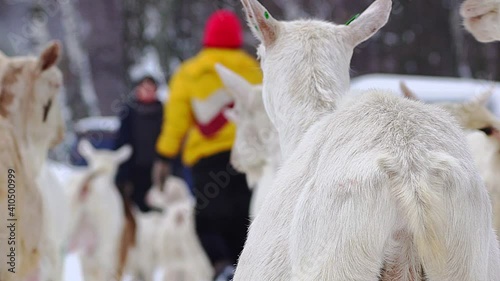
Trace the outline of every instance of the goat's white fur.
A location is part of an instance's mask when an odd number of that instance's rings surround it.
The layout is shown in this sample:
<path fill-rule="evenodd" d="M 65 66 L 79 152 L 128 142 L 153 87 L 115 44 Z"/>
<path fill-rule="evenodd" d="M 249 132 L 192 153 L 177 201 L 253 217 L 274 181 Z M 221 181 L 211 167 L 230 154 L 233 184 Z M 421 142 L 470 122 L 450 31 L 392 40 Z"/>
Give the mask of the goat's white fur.
<path fill-rule="evenodd" d="M 354 47 L 371 36 L 387 22 L 393 2 L 389 0 L 377 0 L 348 27 L 314 20 L 286 22 L 278 22 L 255 0 L 242 0 L 250 26 L 263 43 L 260 53 L 264 77 L 263 92 L 266 109 L 279 134 L 284 160 L 283 165 L 259 213 L 250 227 L 248 238 L 237 267 L 234 281 L 275 280 L 377 280 L 383 265 L 388 270 L 386 280 L 418 280 L 421 265 L 429 281 L 458 280 L 500 280 L 499 248 L 491 223 L 491 206 L 486 190 L 466 145 L 463 133 L 449 115 L 441 109 L 374 90 L 353 98 L 346 97 L 349 83 L 349 65 Z"/>
<path fill-rule="evenodd" d="M 493 224 L 496 231 L 498 234 L 500 231 L 500 176 L 498 172 L 500 169 L 500 131 L 497 131 L 495 136 L 487 136 L 481 132 L 476 132 L 472 133 L 467 136 L 468 142 L 473 152 L 476 162 L 487 187 L 492 202 L 493 210 Z"/>
<path fill-rule="evenodd" d="M 148 199 L 156 202 L 150 202 L 164 210 L 164 213 L 158 226 L 157 233 L 158 263 L 159 268 L 164 272 L 164 281 L 208 281 L 212 279 L 213 275 L 213 271 L 210 262 L 203 249 L 199 241 L 195 230 L 194 213 L 194 200 L 190 194 L 187 185 L 183 180 L 173 177 L 169 177 L 165 184 L 165 188 L 163 192 L 156 187 L 151 190 Z"/>
<path fill-rule="evenodd" d="M 250 187 L 254 186 L 252 198 L 250 206 L 250 217 L 254 218 L 267 195 L 281 162 L 281 153 L 277 131 L 266 113 L 262 97 L 262 85 L 252 85 L 236 73 L 228 69 L 222 65 L 218 64 L 216 69 L 227 90 L 231 93 L 235 100 L 235 105 L 234 109 L 229 109 L 225 111 L 225 115 L 237 125 L 236 139 L 231 152 L 231 164 L 239 171 L 246 174 Z"/>
<path fill-rule="evenodd" d="M 44 227 L 42 239 L 40 247 L 42 254 L 43 252 L 41 267 L 41 281 L 61 281 L 62 279 L 64 260 L 66 253 L 66 249 L 69 237 L 69 205 L 62 185 L 58 178 L 54 175 L 53 171 L 47 167 L 47 163 L 44 163 L 41 173 L 37 178 L 37 184 L 40 189 L 44 205 L 43 219 L 44 223 Z"/>
<path fill-rule="evenodd" d="M 493 212 L 493 225 L 498 234 L 500 231 L 500 176 L 498 172 L 500 169 L 500 121 L 486 106 L 493 93 L 492 88 L 468 101 L 460 103 L 442 103 L 438 104 L 450 113 L 459 123 L 467 133 L 467 140 L 473 156 L 486 185 L 492 202 Z M 418 100 L 417 95 L 410 90 L 403 82 L 401 88 L 406 97 Z M 492 133 L 489 137 L 483 132 L 478 132 L 482 129 L 490 129 Z"/>
<path fill-rule="evenodd" d="M 158 244 L 154 242 L 157 241 L 158 231 L 159 226 L 162 221 L 162 214 L 158 212 L 148 212 L 144 213 L 136 210 L 135 215 L 137 223 L 137 228 L 136 243 L 134 247 L 130 249 L 130 251 L 127 260 L 126 272 L 132 276 L 136 280 L 153 281 L 154 273 L 158 264 L 159 255 Z"/>
<path fill-rule="evenodd" d="M 80 154 L 85 158 L 89 165 L 86 173 L 82 176 L 79 187 L 71 199 L 77 210 L 73 212 L 74 219 L 78 222 L 71 231 L 73 240 L 87 243 L 90 242 L 90 247 L 83 248 L 78 246 L 82 255 L 82 265 L 85 280 L 105 281 L 112 280 L 117 275 L 119 239 L 124 227 L 124 212 L 122 199 L 114 183 L 115 176 L 119 165 L 130 157 L 132 150 L 129 145 L 125 145 L 116 151 L 111 151 L 102 149 L 97 150 L 86 140 L 81 140 L 78 146 Z M 91 236 L 79 237 L 79 235 L 84 235 L 89 232 Z"/>

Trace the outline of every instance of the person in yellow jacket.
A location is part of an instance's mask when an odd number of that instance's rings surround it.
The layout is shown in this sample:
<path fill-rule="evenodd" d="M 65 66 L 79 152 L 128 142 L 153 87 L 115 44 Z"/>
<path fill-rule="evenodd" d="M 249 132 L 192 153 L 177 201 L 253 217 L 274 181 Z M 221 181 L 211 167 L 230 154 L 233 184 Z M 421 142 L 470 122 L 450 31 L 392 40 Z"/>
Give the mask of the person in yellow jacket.
<path fill-rule="evenodd" d="M 227 120 L 223 114 L 224 110 L 233 106 L 233 99 L 225 89 L 215 70 L 215 64 L 220 63 L 239 74 L 253 84 L 262 84 L 262 73 L 257 61 L 241 49 L 242 41 L 242 29 L 238 17 L 232 12 L 225 10 L 219 10 L 210 17 L 207 23 L 203 42 L 204 48 L 193 58 L 183 63 L 170 80 L 170 96 L 166 106 L 164 122 L 156 147 L 159 158 L 153 167 L 153 183 L 161 185 L 170 173 L 172 160 L 182 151 L 182 159 L 185 165 L 191 167 L 196 201 L 196 223 L 198 236 L 216 271 L 220 275 L 217 280 L 229 280 L 232 268 L 227 267 L 235 264 L 245 242 L 248 224 L 248 212 L 251 193 L 247 185 L 245 176 L 235 171 L 230 164 L 230 152 L 235 138 L 236 126 Z"/>

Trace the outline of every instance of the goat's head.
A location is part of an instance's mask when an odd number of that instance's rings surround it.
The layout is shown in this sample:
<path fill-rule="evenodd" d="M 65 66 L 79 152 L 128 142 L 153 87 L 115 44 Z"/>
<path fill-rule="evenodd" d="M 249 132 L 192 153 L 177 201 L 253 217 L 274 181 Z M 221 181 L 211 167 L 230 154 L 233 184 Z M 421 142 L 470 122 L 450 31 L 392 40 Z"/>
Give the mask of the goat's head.
<path fill-rule="evenodd" d="M 168 206 L 166 210 L 167 222 L 171 226 L 172 226 L 174 231 L 189 231 L 194 225 L 194 205 L 190 202 L 184 201 L 186 202 L 177 202 Z"/>
<path fill-rule="evenodd" d="M 496 0 L 466 0 L 462 5 L 460 11 L 461 14 L 464 19 L 464 26 L 478 41 L 483 42 L 500 41 L 500 1 Z"/>
<path fill-rule="evenodd" d="M 41 143 L 48 148 L 57 144 L 63 139 L 65 127 L 58 97 L 62 84 L 62 72 L 55 66 L 60 56 L 60 44 L 54 41 L 44 50 L 38 58 L 30 57 L 0 58 L 4 62 L 2 67 L 3 71 L 0 84 L 0 115 L 5 118 L 9 119 L 20 132 L 21 137 L 28 139 L 34 142 Z"/>
<path fill-rule="evenodd" d="M 269 159 L 270 149 L 277 149 L 274 143 L 279 142 L 277 133 L 266 112 L 262 97 L 262 89 L 261 85 L 252 85 L 239 75 L 223 66 L 218 63 L 216 69 L 227 90 L 235 98 L 235 107 L 224 112 L 226 117 L 237 125 L 236 139 L 231 152 L 231 164 L 239 171 L 246 174 L 250 184 L 254 184 L 260 177 L 264 166 Z"/>
<path fill-rule="evenodd" d="M 116 173 L 119 165 L 129 159 L 132 153 L 132 149 L 130 145 L 125 145 L 121 147 L 115 151 L 104 149 L 95 149 L 91 143 L 87 140 L 84 139 L 79 142 L 78 147 L 78 151 L 81 155 L 87 162 L 91 170 L 95 171 L 99 171 L 114 176 Z"/>
<path fill-rule="evenodd" d="M 500 122 L 498 119 L 486 106 L 494 90 L 490 90 L 475 97 L 471 100 L 460 104 L 443 104 L 442 106 L 458 119 L 461 124 L 465 129 L 474 130 L 479 130 L 485 133 L 487 136 L 497 138 L 500 142 Z"/>
<path fill-rule="evenodd" d="M 493 93 L 493 88 L 468 101 L 460 103 L 439 103 L 438 105 L 444 109 L 456 119 L 465 130 L 478 130 L 483 132 L 490 137 L 494 137 L 500 141 L 500 120 L 487 108 L 487 104 Z M 407 87 L 405 83 L 401 82 L 400 86 L 402 91 L 407 98 L 418 100 L 417 95 Z"/>
<path fill-rule="evenodd" d="M 160 209 L 164 209 L 173 204 L 181 202 L 188 202 L 194 206 L 194 200 L 185 181 L 180 178 L 173 176 L 171 176 L 166 179 L 163 191 L 158 188 L 157 186 L 153 186 L 148 192 L 146 197 L 146 201 L 149 206 L 154 207 Z"/>
<path fill-rule="evenodd" d="M 298 122 L 311 112 L 322 112 L 331 110 L 338 96 L 347 92 L 349 88 L 349 67 L 354 48 L 377 32 L 388 20 L 392 4 L 392 0 L 377 0 L 362 14 L 354 21 L 348 25 L 339 25 L 317 20 L 302 20 L 286 22 L 276 20 L 270 14 L 257 0 L 241 0 L 244 6 L 248 23 L 255 36 L 262 42 L 258 49 L 264 76 L 263 92 L 265 106 L 273 123 L 281 134 L 282 127 L 294 122 Z"/>

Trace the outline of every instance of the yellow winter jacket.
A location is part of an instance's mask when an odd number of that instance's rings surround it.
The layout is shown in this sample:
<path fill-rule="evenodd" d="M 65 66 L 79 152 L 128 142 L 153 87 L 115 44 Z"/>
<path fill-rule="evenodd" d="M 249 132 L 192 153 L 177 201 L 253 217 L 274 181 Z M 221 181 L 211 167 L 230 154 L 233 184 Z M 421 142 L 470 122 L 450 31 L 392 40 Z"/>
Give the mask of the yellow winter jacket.
<path fill-rule="evenodd" d="M 168 158 L 175 158 L 179 153 L 183 144 L 183 162 L 188 166 L 192 166 L 202 159 L 231 149 L 234 141 L 236 129 L 235 125 L 227 120 L 223 114 L 224 109 L 232 106 L 233 99 L 224 89 L 223 85 L 215 70 L 215 64 L 220 63 L 239 74 L 253 84 L 262 84 L 262 73 L 257 61 L 240 49 L 229 49 L 205 48 L 198 55 L 182 64 L 180 68 L 173 76 L 169 84 L 170 92 L 169 99 L 165 107 L 165 118 L 160 136 L 157 141 L 156 148 L 159 155 Z"/>

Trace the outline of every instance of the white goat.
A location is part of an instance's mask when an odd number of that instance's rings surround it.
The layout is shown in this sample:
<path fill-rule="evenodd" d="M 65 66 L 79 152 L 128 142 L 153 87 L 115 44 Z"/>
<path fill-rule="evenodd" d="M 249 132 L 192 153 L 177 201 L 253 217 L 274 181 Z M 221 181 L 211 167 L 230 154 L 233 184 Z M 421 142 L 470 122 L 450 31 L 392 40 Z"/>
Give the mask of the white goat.
<path fill-rule="evenodd" d="M 159 246 L 155 243 L 158 235 L 157 231 L 161 222 L 162 214 L 158 212 L 147 212 L 145 213 L 138 211 L 136 213 L 137 231 L 135 245 L 130 251 L 127 260 L 127 264 L 125 272 L 132 276 L 134 280 L 153 281 L 154 272 L 158 264 L 158 258 L 159 252 L 157 248 Z"/>
<path fill-rule="evenodd" d="M 50 205 L 49 196 L 53 196 L 51 188 L 55 183 L 41 180 L 46 176 L 44 166 L 49 148 L 60 142 L 64 134 L 64 125 L 57 96 L 62 82 L 62 74 L 55 66 L 60 55 L 60 47 L 58 43 L 51 43 L 42 53 L 39 58 L 25 57 L 8 58 L 0 54 L 0 113 L 2 121 L 2 134 L 5 140 L 2 144 L 4 153 L 1 158 L 3 167 L 15 170 L 16 192 L 16 204 L 14 212 L 17 219 L 16 236 L 16 245 L 9 244 L 16 247 L 16 274 L 9 272 L 3 267 L 8 263 L 1 260 L 0 273 L 0 280 L 24 280 L 29 274 L 34 278 L 40 278 L 44 280 L 60 280 L 62 272 L 61 252 L 62 242 L 57 240 L 59 236 L 52 236 L 54 227 L 54 221 L 49 219 L 54 214 L 53 209 L 58 207 Z M 8 245 L 3 239 L 3 228 L 0 232 L 0 253 L 11 253 L 3 248 Z M 2 185 L 0 193 L 3 193 L 4 186 Z M 2 209 L 8 207 L 0 205 Z M 64 224 L 64 220 L 59 223 Z"/>
<path fill-rule="evenodd" d="M 132 151 L 128 144 L 115 151 L 105 150 L 97 150 L 86 140 L 82 140 L 78 145 L 79 152 L 89 164 L 88 172 L 82 177 L 78 186 L 71 199 L 72 204 L 77 207 L 73 210 L 73 216 L 78 222 L 71 231 L 73 242 L 71 248 L 78 248 L 82 253 L 82 264 L 85 280 L 100 281 L 114 280 L 117 276 L 119 250 L 125 219 L 122 199 L 115 185 L 114 180 L 118 166 L 129 158 Z"/>
<path fill-rule="evenodd" d="M 460 103 L 443 103 L 439 105 L 449 112 L 452 116 L 456 118 L 462 127 L 468 132 L 467 136 L 467 140 L 473 156 L 486 185 L 492 202 L 493 212 L 493 224 L 497 233 L 500 233 L 500 174 L 497 172 L 500 171 L 500 122 L 495 116 L 486 106 L 494 91 L 490 90 L 466 102 Z M 405 96 L 417 100 L 419 98 L 402 82 L 401 88 Z"/>
<path fill-rule="evenodd" d="M 156 187 L 152 189 L 148 195 L 148 200 L 151 205 L 162 208 L 164 211 L 157 233 L 158 261 L 159 268 L 163 270 L 164 274 L 163 280 L 168 281 L 207 281 L 212 279 L 214 273 L 209 260 L 204 251 L 200 243 L 195 230 L 194 215 L 194 200 L 189 193 L 187 185 L 181 179 L 170 177 L 165 184 L 165 189 L 162 193 Z"/>
<path fill-rule="evenodd" d="M 478 41 L 485 42 L 500 41 L 500 0 L 465 0 L 461 7 L 460 12 L 464 20 L 464 26 Z"/>
<path fill-rule="evenodd" d="M 231 152 L 231 164 L 239 171 L 246 174 L 250 187 L 256 186 L 253 190 L 252 200 L 250 206 L 250 217 L 254 218 L 261 206 L 271 186 L 281 162 L 281 153 L 277 131 L 266 113 L 262 96 L 262 85 L 253 85 L 248 82 L 242 77 L 222 65 L 217 64 L 216 69 L 226 88 L 235 100 L 235 105 L 234 109 L 229 109 L 225 111 L 226 117 L 237 125 L 236 139 Z"/>
<path fill-rule="evenodd" d="M 377 0 L 362 14 L 348 26 L 312 20 L 281 22 L 276 20 L 255 0 L 242 0 L 251 29 L 263 44 L 259 49 L 264 76 L 263 93 L 266 109 L 279 134 L 284 162 L 259 214 L 250 227 L 248 238 L 237 267 L 234 281 L 277 280 L 377 280 L 384 266 L 383 280 L 420 280 L 422 267 L 429 281 L 459 280 L 466 281 L 500 280 L 500 263 L 498 243 L 491 225 L 491 206 L 486 190 L 465 143 L 464 134 L 448 114 L 439 108 L 374 90 L 354 98 L 346 97 L 349 87 L 349 64 L 355 46 L 368 39 L 387 22 L 393 2 L 389 0 Z"/>

